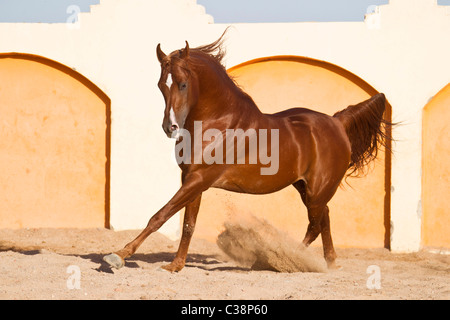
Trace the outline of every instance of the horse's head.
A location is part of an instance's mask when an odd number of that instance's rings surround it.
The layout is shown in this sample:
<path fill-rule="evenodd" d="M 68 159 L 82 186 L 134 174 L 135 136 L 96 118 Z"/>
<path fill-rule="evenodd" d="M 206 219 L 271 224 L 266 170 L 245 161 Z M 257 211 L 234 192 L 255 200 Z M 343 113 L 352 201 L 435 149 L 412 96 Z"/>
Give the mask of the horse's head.
<path fill-rule="evenodd" d="M 164 97 L 166 106 L 165 107 L 164 118 L 162 126 L 168 137 L 178 139 L 184 126 L 186 118 L 192 106 L 194 105 L 198 95 L 198 86 L 194 78 L 196 76 L 190 70 L 188 65 L 189 53 L 189 45 L 187 41 L 184 49 L 175 51 L 168 55 L 162 51 L 159 43 L 157 47 L 157 57 L 161 64 L 161 74 L 158 85 Z"/>

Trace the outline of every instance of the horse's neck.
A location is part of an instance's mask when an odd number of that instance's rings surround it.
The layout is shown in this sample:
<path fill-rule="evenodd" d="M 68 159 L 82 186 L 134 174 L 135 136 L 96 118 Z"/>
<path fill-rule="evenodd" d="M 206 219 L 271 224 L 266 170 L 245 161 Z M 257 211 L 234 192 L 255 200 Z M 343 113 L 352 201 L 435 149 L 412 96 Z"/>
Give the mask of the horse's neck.
<path fill-rule="evenodd" d="M 243 120 L 243 118 L 249 118 L 262 115 L 262 113 L 249 95 L 244 92 L 228 77 L 224 77 L 211 79 L 204 82 L 206 88 L 214 88 L 207 91 L 200 87 L 200 94 L 199 99 L 200 109 L 208 112 L 204 112 L 204 117 L 209 118 L 214 117 L 215 119 L 222 117 L 229 119 L 234 118 L 237 120 Z"/>

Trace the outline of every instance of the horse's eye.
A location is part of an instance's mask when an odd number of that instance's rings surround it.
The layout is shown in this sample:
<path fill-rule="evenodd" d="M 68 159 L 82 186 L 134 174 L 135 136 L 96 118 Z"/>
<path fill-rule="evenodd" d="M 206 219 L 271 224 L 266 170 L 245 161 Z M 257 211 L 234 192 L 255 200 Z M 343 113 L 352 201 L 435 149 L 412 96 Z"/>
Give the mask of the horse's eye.
<path fill-rule="evenodd" d="M 179 89 L 181 91 L 182 91 L 186 89 L 187 87 L 187 83 L 186 82 L 182 82 L 181 84 L 180 82 Z"/>

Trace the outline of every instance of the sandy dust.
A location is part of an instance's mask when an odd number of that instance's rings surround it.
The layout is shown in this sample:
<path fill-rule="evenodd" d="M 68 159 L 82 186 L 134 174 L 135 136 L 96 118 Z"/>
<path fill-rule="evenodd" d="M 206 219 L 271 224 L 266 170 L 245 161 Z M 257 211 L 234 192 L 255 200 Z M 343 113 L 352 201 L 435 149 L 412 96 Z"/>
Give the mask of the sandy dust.
<path fill-rule="evenodd" d="M 290 273 L 295 272 L 326 272 L 327 268 L 324 259 L 287 235 L 274 227 L 264 220 L 259 219 L 253 216 L 249 216 L 237 221 L 229 221 L 225 223 L 225 229 L 218 237 L 217 243 L 220 249 L 235 261 L 244 266 L 249 267 L 253 270 L 265 270 Z"/>
<path fill-rule="evenodd" d="M 104 229 L 33 229 L 11 230 L 0 230 L 0 299 L 216 299 L 436 299 L 450 299 L 450 256 L 425 251 L 409 254 L 394 254 L 385 249 L 336 249 L 338 256 L 337 262 L 342 268 L 338 270 L 322 272 L 278 272 L 263 270 L 254 270 L 231 260 L 219 248 L 217 244 L 193 238 L 185 269 L 178 273 L 169 273 L 160 269 L 162 265 L 169 263 L 174 257 L 178 244 L 157 233 L 150 236 L 134 256 L 126 261 L 125 267 L 119 270 L 111 270 L 102 260 L 103 255 L 120 248 L 135 237 L 139 231 L 128 231 L 116 232 Z M 308 256 L 317 257 L 322 256 L 321 247 L 309 248 Z"/>

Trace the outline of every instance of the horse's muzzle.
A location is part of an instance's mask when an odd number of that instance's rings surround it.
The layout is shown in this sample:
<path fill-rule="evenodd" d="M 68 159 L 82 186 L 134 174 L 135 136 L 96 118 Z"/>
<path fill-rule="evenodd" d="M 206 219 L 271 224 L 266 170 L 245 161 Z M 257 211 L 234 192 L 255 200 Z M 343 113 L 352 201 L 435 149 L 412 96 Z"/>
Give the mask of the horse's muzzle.
<path fill-rule="evenodd" d="M 178 136 L 179 130 L 179 126 L 176 124 L 169 124 L 165 126 L 163 124 L 163 129 L 166 134 L 169 138 L 177 138 Z"/>

